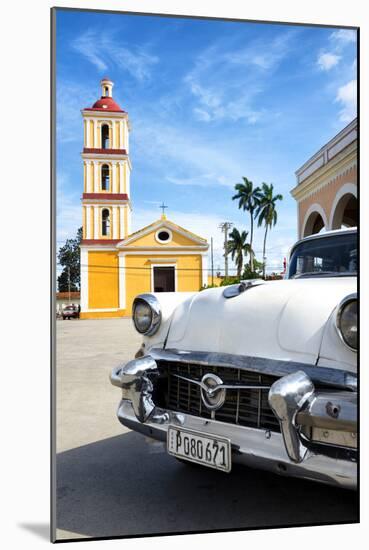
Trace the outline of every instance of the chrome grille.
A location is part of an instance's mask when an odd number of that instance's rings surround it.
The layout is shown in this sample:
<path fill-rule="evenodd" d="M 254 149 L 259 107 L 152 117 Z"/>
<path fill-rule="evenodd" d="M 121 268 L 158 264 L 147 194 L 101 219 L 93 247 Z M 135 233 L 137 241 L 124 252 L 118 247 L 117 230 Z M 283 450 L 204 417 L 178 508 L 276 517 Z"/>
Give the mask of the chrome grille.
<path fill-rule="evenodd" d="M 208 373 L 213 373 L 220 377 L 224 384 L 251 383 L 270 386 L 278 378 L 272 376 L 246 371 L 236 368 L 206 366 L 190 363 L 179 363 L 158 360 L 158 365 L 161 376 L 167 382 L 161 384 L 162 390 L 162 395 L 160 400 L 165 408 L 172 410 L 206 418 L 211 418 L 211 411 L 207 409 L 202 401 L 199 385 L 180 379 L 174 375 L 179 375 L 198 380 Z M 256 389 L 245 389 L 227 389 L 225 402 L 222 407 L 214 412 L 213 418 L 218 421 L 263 429 L 268 429 L 276 432 L 280 431 L 279 424 L 268 403 L 268 390 Z"/>

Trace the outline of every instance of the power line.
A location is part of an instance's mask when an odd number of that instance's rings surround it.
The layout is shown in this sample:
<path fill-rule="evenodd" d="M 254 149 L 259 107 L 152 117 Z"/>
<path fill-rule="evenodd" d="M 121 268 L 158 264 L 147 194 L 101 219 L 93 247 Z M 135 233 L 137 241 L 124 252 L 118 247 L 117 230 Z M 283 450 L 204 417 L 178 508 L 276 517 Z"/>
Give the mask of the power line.
<path fill-rule="evenodd" d="M 275 250 L 281 250 L 281 251 L 285 250 L 286 246 L 282 246 L 277 246 L 269 248 L 266 248 L 266 252 L 269 252 Z M 254 253 L 261 253 L 264 251 L 260 249 L 261 250 L 254 250 Z M 65 241 L 61 241 L 57 240 L 56 243 L 61 243 L 65 244 Z M 224 249 L 224 244 L 223 246 L 223 251 Z M 214 250 L 220 250 L 218 249 L 214 248 L 216 249 Z M 289 248 L 288 245 L 287 248 Z"/>
<path fill-rule="evenodd" d="M 116 266 L 100 264 L 80 264 L 80 267 L 84 267 L 89 269 L 93 268 L 95 269 L 97 268 L 115 270 L 132 270 L 151 271 L 152 266 L 147 267 L 137 266 Z M 212 272 L 211 266 L 210 268 L 184 268 L 176 267 L 176 271 L 186 271 L 197 272 L 201 273 L 203 271 Z M 266 264 L 266 267 L 272 267 L 278 270 L 280 266 L 273 266 L 270 264 Z M 229 271 L 237 272 L 237 268 L 228 268 L 228 272 Z M 56 265 L 62 268 L 69 267 L 62 264 L 58 263 Z M 219 272 L 226 271 L 220 268 L 215 270 L 215 271 Z M 164 263 L 162 267 L 167 267 Z M 102 273 L 106 273 L 106 271 L 102 271 Z M 156 265 L 155 265 L 155 267 L 161 267 Z"/>

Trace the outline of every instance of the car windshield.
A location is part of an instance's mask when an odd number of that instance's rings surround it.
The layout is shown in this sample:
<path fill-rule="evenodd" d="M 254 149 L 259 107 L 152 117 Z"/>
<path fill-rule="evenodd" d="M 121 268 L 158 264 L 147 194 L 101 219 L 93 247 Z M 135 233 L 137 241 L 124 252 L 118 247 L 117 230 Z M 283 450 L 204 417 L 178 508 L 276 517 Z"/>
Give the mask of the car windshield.
<path fill-rule="evenodd" d="M 290 259 L 288 274 L 288 278 L 312 277 L 317 276 L 349 276 L 356 275 L 357 271 L 357 235 L 355 231 L 351 233 L 341 234 L 332 236 L 322 237 L 301 242 L 293 250 Z"/>

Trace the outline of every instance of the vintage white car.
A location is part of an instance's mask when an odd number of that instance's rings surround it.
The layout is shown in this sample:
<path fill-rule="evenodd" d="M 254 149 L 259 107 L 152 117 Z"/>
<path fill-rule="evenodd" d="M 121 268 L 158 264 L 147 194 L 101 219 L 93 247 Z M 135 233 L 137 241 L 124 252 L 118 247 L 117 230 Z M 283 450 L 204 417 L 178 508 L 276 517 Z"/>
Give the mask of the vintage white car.
<path fill-rule="evenodd" d="M 355 228 L 317 234 L 298 241 L 291 250 L 286 279 L 278 281 L 247 280 L 238 284 L 191 293 L 160 293 L 138 295 L 133 304 L 133 321 L 137 331 L 143 335 L 143 344 L 133 360 L 114 369 L 110 381 L 123 390 L 117 414 L 121 424 L 165 443 L 168 453 L 179 459 L 229 472 L 233 461 L 241 462 L 248 466 L 353 489 L 357 485 L 357 233 Z"/>

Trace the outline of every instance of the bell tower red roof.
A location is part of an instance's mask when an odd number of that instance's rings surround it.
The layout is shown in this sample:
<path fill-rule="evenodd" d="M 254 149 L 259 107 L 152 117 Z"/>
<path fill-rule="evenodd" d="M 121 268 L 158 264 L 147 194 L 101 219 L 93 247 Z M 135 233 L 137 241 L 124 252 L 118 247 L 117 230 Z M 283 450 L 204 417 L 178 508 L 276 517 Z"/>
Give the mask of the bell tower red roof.
<path fill-rule="evenodd" d="M 104 77 L 100 83 L 102 91 L 101 97 L 95 102 L 91 108 L 87 108 L 84 110 L 91 111 L 98 111 L 119 112 L 123 113 L 125 112 L 114 100 L 112 96 L 112 90 L 114 83 L 108 77 Z"/>

